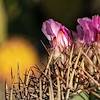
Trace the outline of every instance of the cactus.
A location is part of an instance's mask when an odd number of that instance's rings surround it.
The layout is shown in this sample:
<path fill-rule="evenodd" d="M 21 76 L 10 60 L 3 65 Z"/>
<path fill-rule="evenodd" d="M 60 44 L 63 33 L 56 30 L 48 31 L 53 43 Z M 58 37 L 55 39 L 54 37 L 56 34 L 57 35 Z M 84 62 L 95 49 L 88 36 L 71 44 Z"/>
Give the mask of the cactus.
<path fill-rule="evenodd" d="M 93 34 L 91 36 L 91 32 L 87 34 L 85 34 L 85 30 L 83 30 L 83 36 L 82 41 L 80 37 L 77 41 L 73 42 L 69 30 L 61 24 L 55 21 L 50 19 L 44 23 L 43 24 L 42 30 L 50 42 L 51 44 L 51 48 L 49 48 L 49 50 L 45 47 L 48 52 L 48 62 L 44 70 L 41 68 L 45 67 L 41 65 L 42 66 L 35 65 L 31 67 L 30 67 L 29 71 L 25 71 L 24 80 L 22 80 L 20 76 L 19 69 L 17 75 L 18 77 L 17 82 L 14 81 L 13 74 L 11 74 L 12 78 L 12 84 L 8 94 L 10 95 L 8 99 L 5 100 L 12 100 L 12 99 L 14 95 L 15 100 L 89 100 L 91 95 L 93 96 L 93 95 L 100 99 L 100 93 L 97 91 L 100 91 L 100 46 L 100 42 L 95 40 L 95 38 Z M 39 72 L 39 76 L 37 77 L 34 73 L 34 68 Z M 88 41 L 86 37 L 89 35 L 90 33 Z M 84 23 L 89 24 L 87 21 Z M 8 89 L 6 87 L 6 93 Z"/>

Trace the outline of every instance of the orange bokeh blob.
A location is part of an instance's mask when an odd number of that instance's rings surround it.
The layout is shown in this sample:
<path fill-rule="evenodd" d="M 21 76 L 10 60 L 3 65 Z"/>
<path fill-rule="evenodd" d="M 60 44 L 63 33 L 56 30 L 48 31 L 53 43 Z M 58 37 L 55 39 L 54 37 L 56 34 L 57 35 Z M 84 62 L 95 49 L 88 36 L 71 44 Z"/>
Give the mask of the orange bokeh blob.
<path fill-rule="evenodd" d="M 38 55 L 35 49 L 31 44 L 24 39 L 20 38 L 13 38 L 11 39 L 10 39 L 3 44 L 0 48 L 0 80 L 4 80 L 5 78 L 9 83 L 11 76 L 11 69 L 12 67 L 12 71 L 16 78 L 17 73 L 17 69 L 19 65 L 20 74 L 22 78 L 25 73 L 26 68 L 27 70 L 31 67 L 29 66 L 33 66 L 33 65 L 38 63 Z"/>

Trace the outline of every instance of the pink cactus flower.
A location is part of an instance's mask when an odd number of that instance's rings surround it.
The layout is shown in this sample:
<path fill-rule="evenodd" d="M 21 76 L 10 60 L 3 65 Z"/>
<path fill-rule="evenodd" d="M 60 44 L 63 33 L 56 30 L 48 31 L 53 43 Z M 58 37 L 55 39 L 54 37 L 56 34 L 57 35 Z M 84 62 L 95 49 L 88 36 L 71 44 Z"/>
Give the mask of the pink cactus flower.
<path fill-rule="evenodd" d="M 100 16 L 98 15 L 96 15 L 92 17 L 92 24 L 95 29 L 96 33 L 96 41 L 100 41 Z"/>
<path fill-rule="evenodd" d="M 93 42 L 95 42 L 100 41 L 100 16 L 98 15 L 94 15 L 96 16 L 92 16 L 92 19 L 86 17 L 84 18 L 80 18 L 77 20 L 79 24 L 78 26 L 77 24 L 77 32 L 78 38 L 82 43 L 91 44 Z"/>
<path fill-rule="evenodd" d="M 83 43 L 89 44 L 95 41 L 96 39 L 96 33 L 95 29 L 92 24 L 92 20 L 86 17 L 84 18 L 80 18 L 77 20 L 79 24 L 77 27 L 77 32 L 79 40 Z"/>
<path fill-rule="evenodd" d="M 49 41 L 50 41 L 53 48 L 61 50 L 61 51 L 65 49 L 63 48 L 65 48 L 71 45 L 72 42 L 71 37 L 70 31 L 64 26 L 60 23 L 56 21 L 52 20 L 54 19 L 48 19 L 50 20 L 45 20 L 47 21 L 43 22 L 42 28 L 42 31 Z"/>

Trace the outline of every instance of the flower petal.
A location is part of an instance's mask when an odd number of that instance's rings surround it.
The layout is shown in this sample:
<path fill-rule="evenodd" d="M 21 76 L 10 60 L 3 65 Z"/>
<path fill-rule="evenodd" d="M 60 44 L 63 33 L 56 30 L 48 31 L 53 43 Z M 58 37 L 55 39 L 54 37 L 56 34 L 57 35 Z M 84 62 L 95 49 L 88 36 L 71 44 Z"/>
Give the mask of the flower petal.
<path fill-rule="evenodd" d="M 77 27 L 77 29 L 78 35 L 80 40 L 88 44 L 90 44 L 90 43 L 95 41 L 95 38 L 96 34 L 94 28 L 92 24 L 92 20 L 86 17 L 84 18 L 80 18 L 77 20 L 79 24 Z"/>
<path fill-rule="evenodd" d="M 100 16 L 98 15 L 96 15 L 92 17 L 92 23 L 94 27 L 94 29 L 95 27 L 97 31 L 100 32 Z"/>

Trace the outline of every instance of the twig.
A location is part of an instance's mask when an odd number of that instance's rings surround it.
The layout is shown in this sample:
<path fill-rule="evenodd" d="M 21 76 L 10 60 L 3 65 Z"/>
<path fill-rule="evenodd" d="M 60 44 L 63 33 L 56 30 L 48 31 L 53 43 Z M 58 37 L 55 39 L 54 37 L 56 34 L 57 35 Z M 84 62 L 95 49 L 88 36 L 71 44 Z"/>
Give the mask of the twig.
<path fill-rule="evenodd" d="M 69 78 L 70 68 L 72 65 L 72 59 L 74 46 L 73 44 L 71 51 L 70 56 L 68 69 L 67 74 L 67 79 L 66 83 L 67 81 L 66 85 L 68 88 L 69 82 Z"/>
<path fill-rule="evenodd" d="M 100 94 L 95 93 L 97 92 L 91 91 L 92 94 L 96 96 L 96 97 L 100 99 Z"/>
<path fill-rule="evenodd" d="M 40 77 L 40 100 L 42 100 L 42 81 Z"/>
<path fill-rule="evenodd" d="M 87 76 L 92 80 L 93 80 L 96 85 L 99 86 L 100 86 L 100 85 L 89 73 L 82 69 Z"/>
<path fill-rule="evenodd" d="M 72 87 L 73 82 L 73 78 L 74 78 L 75 71 L 77 67 L 78 62 L 81 55 L 82 48 L 81 48 L 78 55 L 75 63 L 74 68 L 72 72 L 70 81 L 69 86 L 69 88 L 66 95 L 66 100 L 68 100 L 70 91 L 71 88 L 72 90 L 73 85 Z"/>
<path fill-rule="evenodd" d="M 87 59 L 91 65 L 95 68 L 96 68 L 96 67 L 91 60 L 86 54 L 86 52 L 85 54 L 83 50 L 82 53 Z"/>
<path fill-rule="evenodd" d="M 53 51 L 50 56 L 50 58 L 46 67 L 45 74 L 46 76 L 49 68 L 49 66 L 50 64 L 54 53 Z"/>
<path fill-rule="evenodd" d="M 50 87 L 50 100 L 54 100 L 54 94 L 52 82 L 50 69 L 49 67 L 49 75 Z"/>
<path fill-rule="evenodd" d="M 47 51 L 48 55 L 50 55 L 50 54 L 47 48 L 41 39 L 41 42 L 46 51 Z"/>
<path fill-rule="evenodd" d="M 13 88 L 12 86 L 10 93 L 10 100 L 13 100 Z"/>
<path fill-rule="evenodd" d="M 60 87 L 60 81 L 58 75 L 59 77 L 59 73 L 58 68 L 56 68 L 57 80 L 58 93 L 58 100 L 61 100 L 61 95 L 60 90 L 61 92 Z M 56 67 L 57 67 L 57 66 L 56 65 Z"/>

